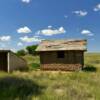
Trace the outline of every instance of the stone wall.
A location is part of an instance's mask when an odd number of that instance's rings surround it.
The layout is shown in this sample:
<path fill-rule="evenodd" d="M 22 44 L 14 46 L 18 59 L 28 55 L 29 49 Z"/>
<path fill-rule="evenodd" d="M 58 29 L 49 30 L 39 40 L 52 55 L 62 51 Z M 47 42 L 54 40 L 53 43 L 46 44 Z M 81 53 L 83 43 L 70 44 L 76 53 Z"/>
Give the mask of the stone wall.
<path fill-rule="evenodd" d="M 81 70 L 82 66 L 81 64 L 41 64 L 41 69 L 44 70 L 56 70 L 69 71 L 77 71 Z"/>

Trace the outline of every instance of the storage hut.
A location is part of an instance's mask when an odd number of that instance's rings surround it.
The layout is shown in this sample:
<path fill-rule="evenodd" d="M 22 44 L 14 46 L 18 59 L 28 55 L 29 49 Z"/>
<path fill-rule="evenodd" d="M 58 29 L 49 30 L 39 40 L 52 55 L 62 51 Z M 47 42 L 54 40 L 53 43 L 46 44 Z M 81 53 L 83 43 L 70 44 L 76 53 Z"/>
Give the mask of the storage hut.
<path fill-rule="evenodd" d="M 21 69 L 23 69 L 27 67 L 27 64 L 25 60 L 20 57 L 19 57 L 11 51 L 9 50 L 0 50 L 0 71 L 10 72 L 14 70 Z"/>
<path fill-rule="evenodd" d="M 46 40 L 42 41 L 38 47 L 37 46 L 36 52 L 37 50 L 40 54 L 40 57 L 41 69 L 46 70 L 58 70 L 73 71 L 82 69 L 84 65 L 84 51 L 88 50 L 87 49 L 86 45 L 87 43 L 87 41 L 85 40 L 76 40 L 70 39 L 72 40 Z"/>

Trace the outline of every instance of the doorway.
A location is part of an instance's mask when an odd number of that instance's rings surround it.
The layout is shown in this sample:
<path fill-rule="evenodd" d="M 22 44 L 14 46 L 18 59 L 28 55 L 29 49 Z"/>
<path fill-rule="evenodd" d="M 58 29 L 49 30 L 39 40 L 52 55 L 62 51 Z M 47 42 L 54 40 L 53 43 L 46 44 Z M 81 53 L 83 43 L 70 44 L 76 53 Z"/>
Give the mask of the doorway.
<path fill-rule="evenodd" d="M 7 71 L 7 52 L 0 52 L 0 71 Z"/>

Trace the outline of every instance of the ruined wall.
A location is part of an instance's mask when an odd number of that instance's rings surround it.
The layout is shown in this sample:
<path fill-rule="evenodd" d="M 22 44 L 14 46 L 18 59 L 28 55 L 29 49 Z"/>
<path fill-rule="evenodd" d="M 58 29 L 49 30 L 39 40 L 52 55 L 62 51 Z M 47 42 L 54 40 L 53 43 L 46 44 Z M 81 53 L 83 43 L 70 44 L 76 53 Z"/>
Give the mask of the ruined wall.
<path fill-rule="evenodd" d="M 9 52 L 8 56 L 9 54 L 9 70 L 10 72 L 17 69 L 25 69 L 27 66 L 27 64 L 25 60 L 19 57 L 13 53 L 11 52 Z"/>
<path fill-rule="evenodd" d="M 65 51 L 65 57 L 63 58 L 57 58 L 57 52 L 55 51 L 51 51 L 49 52 L 41 52 L 40 54 L 41 68 L 41 69 L 46 70 L 79 70 L 83 67 L 84 63 L 84 58 L 83 51 Z"/>

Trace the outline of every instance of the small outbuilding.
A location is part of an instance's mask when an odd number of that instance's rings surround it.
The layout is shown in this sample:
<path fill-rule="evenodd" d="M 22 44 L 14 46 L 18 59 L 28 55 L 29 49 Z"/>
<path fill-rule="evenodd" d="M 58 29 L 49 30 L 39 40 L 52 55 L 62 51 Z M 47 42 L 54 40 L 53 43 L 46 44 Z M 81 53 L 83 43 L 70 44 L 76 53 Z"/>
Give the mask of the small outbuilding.
<path fill-rule="evenodd" d="M 36 50 L 37 51 L 40 53 L 40 57 L 41 69 L 46 70 L 57 70 L 72 71 L 79 70 L 83 68 L 84 64 L 84 53 L 87 49 L 87 45 L 86 47 L 87 41 L 85 40 L 76 40 L 70 39 L 72 40 L 43 40 L 39 45 Z"/>
<path fill-rule="evenodd" d="M 27 67 L 27 65 L 26 61 L 22 58 L 17 56 L 16 54 L 9 50 L 0 50 L 0 71 L 10 72 L 14 70 L 21 69 L 23 69 Z"/>

